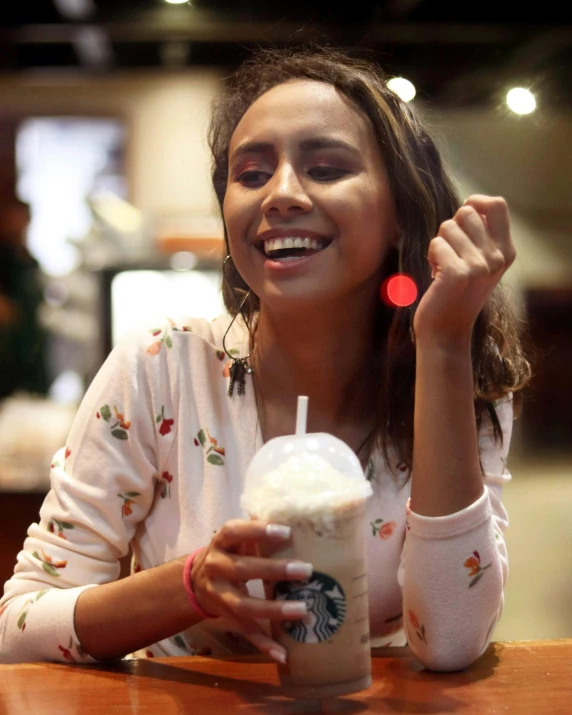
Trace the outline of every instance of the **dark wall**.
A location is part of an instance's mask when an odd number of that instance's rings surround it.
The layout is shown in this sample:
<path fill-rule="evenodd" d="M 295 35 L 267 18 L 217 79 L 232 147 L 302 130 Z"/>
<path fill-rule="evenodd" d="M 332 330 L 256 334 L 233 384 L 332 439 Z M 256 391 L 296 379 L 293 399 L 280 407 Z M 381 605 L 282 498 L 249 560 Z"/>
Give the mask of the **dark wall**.
<path fill-rule="evenodd" d="M 571 453 L 572 449 L 572 288 L 567 289 L 527 291 L 526 302 L 530 325 L 530 338 L 534 353 L 532 386 L 526 392 L 522 422 L 523 437 L 528 451 L 559 451 Z"/>

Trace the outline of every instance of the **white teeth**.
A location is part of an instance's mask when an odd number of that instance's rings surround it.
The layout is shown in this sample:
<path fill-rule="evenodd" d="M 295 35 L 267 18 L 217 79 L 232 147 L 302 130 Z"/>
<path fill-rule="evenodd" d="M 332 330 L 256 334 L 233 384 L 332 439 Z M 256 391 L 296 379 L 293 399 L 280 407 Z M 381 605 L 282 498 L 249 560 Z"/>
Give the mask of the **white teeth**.
<path fill-rule="evenodd" d="M 320 240 L 312 239 L 308 237 L 287 237 L 283 238 L 267 239 L 264 243 L 264 248 L 265 252 L 269 252 L 284 249 L 293 249 L 320 250 L 323 246 L 323 242 Z"/>
<path fill-rule="evenodd" d="M 278 250 L 287 249 L 301 249 L 319 251 L 323 249 L 327 244 L 327 240 L 317 239 L 313 239 L 309 237 L 303 237 L 298 236 L 294 237 L 273 238 L 263 241 L 263 248 L 264 252 L 267 256 Z M 279 260 L 287 260 L 284 256 Z M 298 257 L 291 257 L 295 259 Z"/>

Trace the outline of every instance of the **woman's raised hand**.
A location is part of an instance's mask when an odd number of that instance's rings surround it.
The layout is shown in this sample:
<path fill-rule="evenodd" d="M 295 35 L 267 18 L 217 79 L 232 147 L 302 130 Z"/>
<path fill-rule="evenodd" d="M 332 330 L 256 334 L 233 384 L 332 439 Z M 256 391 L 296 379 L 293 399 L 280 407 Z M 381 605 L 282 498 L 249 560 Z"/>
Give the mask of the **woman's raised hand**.
<path fill-rule="evenodd" d="M 306 604 L 302 601 L 270 601 L 249 596 L 245 583 L 253 578 L 265 581 L 304 580 L 312 574 L 312 565 L 303 562 L 268 558 L 257 556 L 257 544 L 263 543 L 276 545 L 290 538 L 290 528 L 258 520 L 230 520 L 215 534 L 209 545 L 194 558 L 191 574 L 192 588 L 199 605 L 209 614 L 226 618 L 236 624 L 236 629 L 257 648 L 277 661 L 286 662 L 286 650 L 268 635 L 258 619 L 289 621 L 302 619 L 306 614 Z"/>
<path fill-rule="evenodd" d="M 471 334 L 475 320 L 503 275 L 515 259 L 516 253 L 511 237 L 508 208 L 504 198 L 471 195 L 453 218 L 442 223 L 435 238 L 429 243 L 428 258 L 434 280 L 421 299 L 414 318 L 414 330 L 417 341 L 432 341 L 445 347 L 470 344 Z"/>

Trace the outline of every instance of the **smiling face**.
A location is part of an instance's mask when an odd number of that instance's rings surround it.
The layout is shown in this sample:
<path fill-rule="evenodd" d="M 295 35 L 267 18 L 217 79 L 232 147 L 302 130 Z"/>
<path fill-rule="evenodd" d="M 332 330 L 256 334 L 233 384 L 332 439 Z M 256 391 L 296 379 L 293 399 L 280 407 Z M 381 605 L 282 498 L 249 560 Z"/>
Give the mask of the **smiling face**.
<path fill-rule="evenodd" d="M 229 150 L 229 172 L 223 211 L 233 261 L 244 279 L 260 299 L 262 305 L 330 303 L 340 298 L 377 295 L 382 264 L 390 246 L 395 245 L 397 235 L 394 203 L 380 150 L 369 122 L 332 85 L 309 80 L 293 80 L 270 89 L 249 107 L 233 133 Z"/>

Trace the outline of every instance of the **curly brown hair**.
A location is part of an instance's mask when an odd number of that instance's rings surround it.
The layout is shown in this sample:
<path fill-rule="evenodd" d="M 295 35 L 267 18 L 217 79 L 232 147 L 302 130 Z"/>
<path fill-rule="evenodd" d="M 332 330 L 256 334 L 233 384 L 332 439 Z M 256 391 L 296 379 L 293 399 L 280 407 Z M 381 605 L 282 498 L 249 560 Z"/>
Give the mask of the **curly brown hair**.
<path fill-rule="evenodd" d="M 370 449 L 376 441 L 389 464 L 389 446 L 396 450 L 399 460 L 412 467 L 415 352 L 412 326 L 416 306 L 432 281 L 427 256 L 429 243 L 436 234 L 441 223 L 454 215 L 461 203 L 453 184 L 444 167 L 436 144 L 414 110 L 387 87 L 388 76 L 375 64 L 332 49 L 312 47 L 300 50 L 260 50 L 240 67 L 214 102 L 209 137 L 213 160 L 212 179 L 221 212 L 227 185 L 229 143 L 241 118 L 256 99 L 275 86 L 296 79 L 307 79 L 331 84 L 353 103 L 358 112 L 370 122 L 384 159 L 395 203 L 399 237 L 399 252 L 389 251 L 385 267 L 387 275 L 398 269 L 412 276 L 418 288 L 418 298 L 410 308 L 398 308 L 389 315 L 381 309 L 378 324 L 380 333 L 379 370 L 381 392 L 376 420 L 378 427 L 367 445 Z M 515 415 L 520 411 L 522 397 L 519 392 L 530 379 L 530 366 L 520 343 L 521 325 L 503 287 L 498 285 L 477 319 L 472 335 L 472 354 L 475 414 L 479 428 L 485 413 L 490 416 L 496 440 L 503 440 L 494 402 L 512 393 Z M 223 292 L 226 307 L 233 316 L 237 311 L 237 296 L 245 297 L 250 288 L 229 260 Z M 242 311 L 248 326 L 253 327 L 260 300 L 251 292 Z M 228 239 L 225 232 L 226 249 L 229 254 Z"/>

